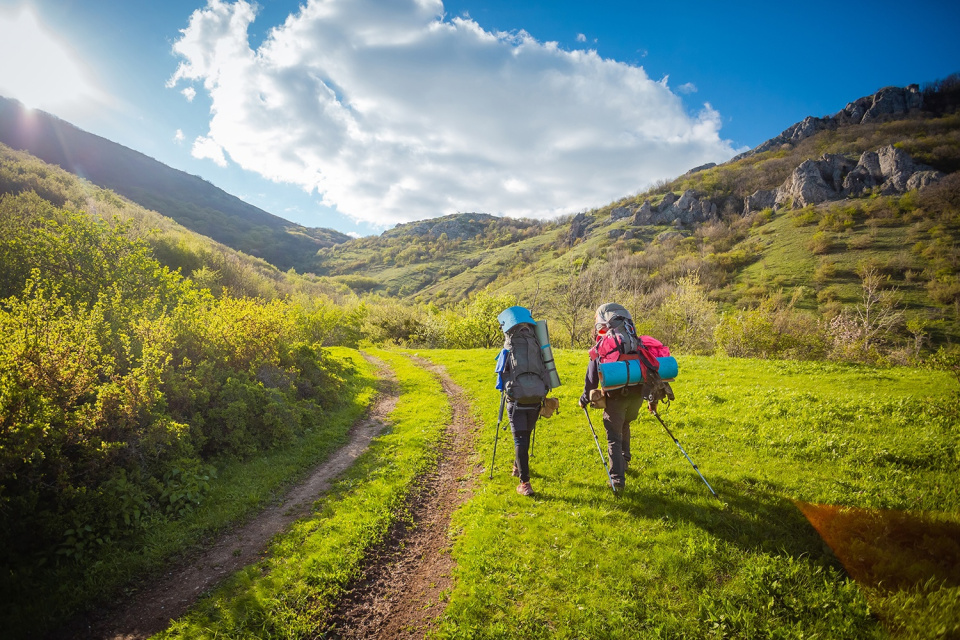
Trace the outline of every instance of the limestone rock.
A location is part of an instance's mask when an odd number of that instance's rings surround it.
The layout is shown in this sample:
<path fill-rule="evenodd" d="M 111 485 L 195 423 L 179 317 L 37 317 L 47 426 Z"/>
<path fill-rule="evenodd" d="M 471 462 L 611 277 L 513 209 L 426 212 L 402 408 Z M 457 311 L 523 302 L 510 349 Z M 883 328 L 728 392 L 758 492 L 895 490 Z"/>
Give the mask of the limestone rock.
<path fill-rule="evenodd" d="M 944 176 L 941 172 L 932 170 L 923 170 L 915 172 L 911 175 L 906 184 L 906 190 L 921 189 L 941 180 Z"/>
<path fill-rule="evenodd" d="M 877 152 L 867 151 L 862 154 L 856 167 L 845 177 L 843 185 L 843 192 L 847 195 L 856 197 L 884 182 L 883 174 Z"/>
<path fill-rule="evenodd" d="M 651 223 L 653 216 L 653 211 L 649 200 L 646 200 L 635 213 L 633 223 L 635 225 L 646 225 Z"/>
<path fill-rule="evenodd" d="M 803 140 L 824 130 L 834 130 L 839 127 L 881 121 L 902 116 L 914 110 L 923 108 L 923 101 L 919 86 L 914 84 L 906 87 L 886 87 L 871 96 L 866 96 L 846 105 L 846 107 L 832 116 L 816 117 L 808 117 L 786 129 L 781 134 L 734 158 L 736 160 L 762 152 L 794 146 Z"/>
<path fill-rule="evenodd" d="M 691 175 L 698 172 L 715 167 L 717 164 L 713 162 L 710 162 L 705 164 L 695 167 L 687 171 L 685 175 Z"/>
<path fill-rule="evenodd" d="M 584 213 L 580 213 L 575 216 L 571 222 L 570 231 L 567 240 L 567 245 L 572 247 L 576 242 L 579 239 L 585 236 L 590 225 L 594 220 L 593 216 L 588 216 Z"/>
<path fill-rule="evenodd" d="M 611 221 L 614 221 L 631 216 L 633 213 L 631 210 L 625 207 L 616 207 L 611 212 Z"/>
<path fill-rule="evenodd" d="M 744 199 L 744 207 L 743 211 L 744 215 L 752 211 L 758 211 L 769 208 L 773 208 L 776 203 L 777 190 L 758 190 Z"/>

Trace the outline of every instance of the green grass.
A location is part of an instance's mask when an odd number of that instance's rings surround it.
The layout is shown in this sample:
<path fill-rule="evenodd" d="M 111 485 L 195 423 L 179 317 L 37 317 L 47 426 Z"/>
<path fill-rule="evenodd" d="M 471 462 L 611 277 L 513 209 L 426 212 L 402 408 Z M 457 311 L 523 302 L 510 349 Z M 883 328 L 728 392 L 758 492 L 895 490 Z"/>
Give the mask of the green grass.
<path fill-rule="evenodd" d="M 152 523 L 139 544 L 105 549 L 97 560 L 81 568 L 66 564 L 47 570 L 43 584 L 30 591 L 27 600 L 5 604 L 13 608 L 13 613 L 3 616 L 11 633 L 36 633 L 54 627 L 68 617 L 119 591 L 124 584 L 158 573 L 177 555 L 193 548 L 262 509 L 279 496 L 284 490 L 346 441 L 348 430 L 367 408 L 374 394 L 373 368 L 355 349 L 329 348 L 332 358 L 342 364 L 346 379 L 344 397 L 349 399 L 344 406 L 325 415 L 325 420 L 293 445 L 272 450 L 247 461 L 231 461 L 220 466 L 201 505 L 179 519 Z"/>
<path fill-rule="evenodd" d="M 939 628 L 960 632 L 960 620 L 948 613 L 960 604 L 960 581 L 890 589 L 855 582 L 792 501 L 799 500 L 873 509 L 919 510 L 960 526 L 958 402 L 954 381 L 944 373 L 812 363 L 681 357 L 675 404 L 661 415 L 721 498 L 716 500 L 654 418 L 642 414 L 633 429 L 633 460 L 624 497 L 615 498 L 605 484 L 605 474 L 583 413 L 576 405 L 586 360 L 583 352 L 559 351 L 561 414 L 539 424 L 531 467 L 535 499 L 517 496 L 510 473 L 511 445 L 500 446 L 494 480 L 482 479 L 471 501 L 454 515 L 456 580 L 438 636 L 448 638 L 873 638 L 899 634 L 908 637 L 934 637 Z M 419 354 L 443 365 L 471 397 L 484 426 L 477 454 L 486 466 L 490 463 L 498 399 L 493 387 L 493 351 L 423 351 Z M 593 411 L 593 422 L 603 443 L 600 413 Z M 510 443 L 509 432 L 502 433 L 500 445 Z"/>
<path fill-rule="evenodd" d="M 401 395 L 390 417 L 390 426 L 368 449 L 325 497 L 316 503 L 314 514 L 297 522 L 290 531 L 276 538 L 265 560 L 239 571 L 158 638 L 290 638 L 313 637 L 322 629 L 329 609 L 351 579 L 357 576 L 366 550 L 383 539 L 391 524 L 404 516 L 404 501 L 416 478 L 435 463 L 440 438 L 452 414 L 439 380 L 396 352 L 372 351 L 373 355 L 386 361 L 396 374 Z"/>

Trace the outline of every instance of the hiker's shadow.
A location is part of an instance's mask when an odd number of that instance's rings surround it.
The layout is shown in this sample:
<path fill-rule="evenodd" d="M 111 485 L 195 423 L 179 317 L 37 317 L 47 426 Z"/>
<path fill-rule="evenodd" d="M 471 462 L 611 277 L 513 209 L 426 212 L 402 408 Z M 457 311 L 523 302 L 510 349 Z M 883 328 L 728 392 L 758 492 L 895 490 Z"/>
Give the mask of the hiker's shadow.
<path fill-rule="evenodd" d="M 678 473 L 659 472 L 659 485 L 655 489 L 637 482 L 615 497 L 608 488 L 596 498 L 609 500 L 612 507 L 639 518 L 691 524 L 716 537 L 747 551 L 802 557 L 822 558 L 833 564 L 837 562 L 830 549 L 798 508 L 779 487 L 766 480 L 761 482 L 750 478 L 740 478 L 735 482 L 714 478 L 711 483 L 720 498 L 714 500 L 705 485 L 694 486 Z M 557 497 L 572 502 L 578 500 Z"/>

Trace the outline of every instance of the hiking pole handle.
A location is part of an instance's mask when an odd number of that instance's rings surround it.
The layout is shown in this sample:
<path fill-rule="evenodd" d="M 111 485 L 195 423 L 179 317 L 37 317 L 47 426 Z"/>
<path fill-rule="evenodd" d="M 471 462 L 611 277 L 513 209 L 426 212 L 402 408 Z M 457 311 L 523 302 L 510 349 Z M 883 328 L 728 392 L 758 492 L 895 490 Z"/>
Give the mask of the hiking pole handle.
<path fill-rule="evenodd" d="M 655 409 L 651 408 L 650 411 L 656 418 L 664 428 L 670 437 L 678 447 L 704 483 L 708 488 L 715 498 L 720 498 L 703 475 L 696 464 L 692 460 L 677 439 L 672 433 Z"/>
<path fill-rule="evenodd" d="M 501 390 L 501 397 L 498 414 L 498 419 L 495 434 L 495 439 L 493 451 L 493 455 L 491 463 L 489 479 L 493 480 L 493 474 L 496 456 L 496 453 L 499 435 L 500 427 L 503 417 L 505 402 L 505 390 Z"/>

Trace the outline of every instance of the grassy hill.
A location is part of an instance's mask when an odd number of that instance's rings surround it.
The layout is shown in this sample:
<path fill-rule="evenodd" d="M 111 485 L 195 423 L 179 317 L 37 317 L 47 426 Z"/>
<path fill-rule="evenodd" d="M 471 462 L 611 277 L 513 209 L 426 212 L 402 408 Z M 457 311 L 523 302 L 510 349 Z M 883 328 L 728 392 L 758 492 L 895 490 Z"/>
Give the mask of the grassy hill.
<path fill-rule="evenodd" d="M 283 271 L 261 258 L 248 255 L 193 231 L 168 217 L 133 203 L 110 190 L 98 187 L 56 166 L 45 162 L 23 151 L 17 151 L 0 143 L 0 197 L 31 193 L 36 194 L 34 205 L 25 205 L 19 217 L 0 220 L 4 242 L 11 242 L 20 232 L 19 228 L 24 225 L 37 225 L 30 219 L 43 217 L 39 213 L 47 206 L 81 212 L 114 225 L 124 225 L 126 236 L 145 241 L 150 247 L 152 255 L 163 265 L 184 275 L 215 292 L 225 287 L 231 294 L 272 299 L 297 293 L 338 298 L 351 292 L 345 286 L 329 279 Z M 20 283 L 24 274 L 13 274 L 11 264 L 5 262 L 4 282 Z M 10 291 L 0 285 L 0 293 L 8 296 L 19 292 L 15 285 Z"/>
<path fill-rule="evenodd" d="M 198 177 L 169 167 L 147 156 L 85 131 L 44 112 L 27 110 L 17 101 L 0 98 L 0 142 L 16 149 L 24 150 L 49 163 L 54 164 L 97 185 L 114 191 L 147 208 L 174 219 L 187 228 L 233 248 L 263 259 L 285 270 L 292 267 L 302 271 L 319 248 L 334 245 L 349 239 L 345 234 L 329 229 L 303 227 L 268 213 L 225 192 Z"/>

